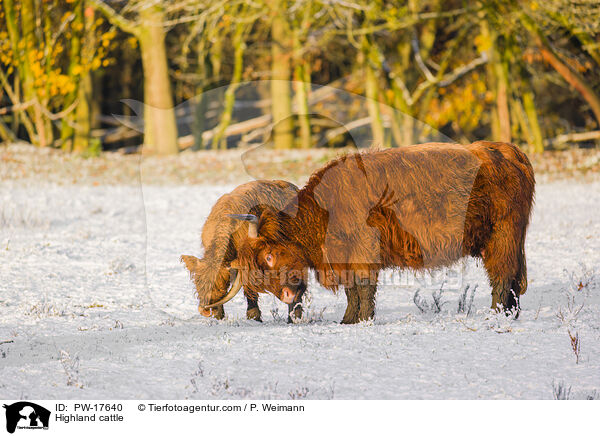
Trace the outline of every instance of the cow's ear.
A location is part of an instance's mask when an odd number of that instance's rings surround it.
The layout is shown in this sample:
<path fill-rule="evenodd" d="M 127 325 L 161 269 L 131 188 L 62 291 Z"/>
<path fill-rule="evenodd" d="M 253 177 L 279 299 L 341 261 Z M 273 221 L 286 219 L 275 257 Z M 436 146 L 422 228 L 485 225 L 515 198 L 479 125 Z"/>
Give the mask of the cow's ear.
<path fill-rule="evenodd" d="M 265 238 L 269 240 L 279 240 L 281 235 L 280 234 L 280 228 L 279 215 L 277 211 L 273 208 L 269 206 L 264 209 L 261 214 L 259 219 L 258 226 L 258 235 Z"/>
<path fill-rule="evenodd" d="M 182 255 L 180 258 L 180 262 L 184 263 L 186 267 L 190 273 L 191 274 L 198 269 L 201 263 L 201 260 L 193 256 L 189 255 Z"/>

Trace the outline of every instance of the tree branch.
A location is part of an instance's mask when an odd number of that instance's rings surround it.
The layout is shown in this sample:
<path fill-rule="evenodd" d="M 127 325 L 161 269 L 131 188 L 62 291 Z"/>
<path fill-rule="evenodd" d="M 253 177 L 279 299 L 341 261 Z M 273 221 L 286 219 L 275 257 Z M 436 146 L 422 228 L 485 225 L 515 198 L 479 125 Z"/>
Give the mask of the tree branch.
<path fill-rule="evenodd" d="M 420 83 L 415 90 L 412 96 L 412 100 L 417 101 L 425 90 L 432 86 L 447 87 L 458 79 L 479 66 L 487 63 L 490 60 L 485 52 L 482 55 L 467 64 L 457 68 L 451 72 L 444 75 L 440 78 L 433 81 L 429 81 Z"/>
<path fill-rule="evenodd" d="M 100 11 L 108 20 L 112 24 L 120 28 L 120 29 L 137 37 L 139 34 L 138 28 L 135 23 L 124 17 L 107 4 L 100 0 L 89 0 L 93 7 Z"/>
<path fill-rule="evenodd" d="M 489 60 L 488 54 L 484 52 L 480 57 L 475 59 L 467 64 L 456 69 L 450 73 L 444 75 L 442 79 L 436 84 L 440 87 L 446 87 L 458 79 L 479 66 L 486 64 Z"/>
<path fill-rule="evenodd" d="M 365 35 L 384 30 L 393 31 L 411 27 L 424 21 L 445 18 L 450 18 L 469 13 L 473 13 L 479 11 L 482 7 L 468 7 L 442 12 L 431 12 L 421 13 L 409 16 L 404 21 L 388 22 L 367 27 L 362 27 L 353 32 L 353 36 Z M 337 34 L 344 34 L 348 32 L 345 30 L 339 30 Z"/>
<path fill-rule="evenodd" d="M 595 131 L 583 132 L 563 134 L 556 137 L 548 139 L 544 141 L 546 146 L 553 146 L 555 147 L 562 144 L 573 142 L 579 142 L 599 140 L 600 138 L 600 129 Z"/>
<path fill-rule="evenodd" d="M 419 43 L 417 35 L 415 31 L 411 39 L 411 44 L 414 52 L 414 56 L 416 61 L 419 68 L 423 73 L 429 82 L 434 82 L 435 78 L 431 72 L 427 67 L 423 61 L 422 56 L 421 58 Z"/>
<path fill-rule="evenodd" d="M 583 76 L 573 69 L 556 54 L 551 44 L 541 31 L 535 22 L 528 16 L 522 13 L 521 21 L 527 30 L 531 33 L 543 59 L 551 65 L 557 73 L 561 75 L 563 79 L 573 87 L 589 105 L 596 119 L 599 126 L 600 124 L 600 98 L 595 92 L 593 88 L 588 84 Z"/>

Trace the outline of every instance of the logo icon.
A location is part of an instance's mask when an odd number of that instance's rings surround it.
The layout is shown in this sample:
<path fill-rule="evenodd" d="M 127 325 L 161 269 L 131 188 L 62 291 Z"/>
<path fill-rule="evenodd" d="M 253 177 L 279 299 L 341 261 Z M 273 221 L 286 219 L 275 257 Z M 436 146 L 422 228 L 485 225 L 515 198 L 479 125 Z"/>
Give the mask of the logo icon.
<path fill-rule="evenodd" d="M 48 429 L 50 416 L 51 412 L 45 408 L 34 403 L 22 401 L 7 405 L 2 405 L 6 410 L 6 428 L 9 433 L 14 433 L 17 428 L 22 429 Z"/>

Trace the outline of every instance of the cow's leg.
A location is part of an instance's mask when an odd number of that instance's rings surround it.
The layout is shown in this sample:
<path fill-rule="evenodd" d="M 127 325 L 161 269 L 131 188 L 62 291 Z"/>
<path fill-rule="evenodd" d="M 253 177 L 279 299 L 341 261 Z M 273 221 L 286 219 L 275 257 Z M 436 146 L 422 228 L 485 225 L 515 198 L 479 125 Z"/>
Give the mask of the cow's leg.
<path fill-rule="evenodd" d="M 503 310 L 510 313 L 515 312 L 518 317 L 519 303 L 519 296 L 522 292 L 522 284 L 526 277 L 526 268 L 524 264 L 524 256 L 522 248 L 521 237 L 515 237 L 510 230 L 511 226 L 505 222 L 504 226 L 500 225 L 488 242 L 485 248 L 484 265 L 487 272 L 492 289 L 492 310 Z"/>
<path fill-rule="evenodd" d="M 358 316 L 358 321 L 362 321 L 373 320 L 375 313 L 375 301 L 376 285 L 370 284 L 362 284 L 358 286 L 359 305 L 360 304 Z"/>
<path fill-rule="evenodd" d="M 294 320 L 298 320 L 302 318 L 303 309 L 302 307 L 302 303 L 300 302 L 301 303 L 296 303 L 288 304 L 288 318 L 287 322 L 293 324 Z"/>
<path fill-rule="evenodd" d="M 513 289 L 515 289 L 517 296 L 522 295 L 526 292 L 527 288 L 527 272 L 526 259 L 524 250 L 524 246 L 525 238 L 522 238 L 519 248 L 518 259 L 518 269 L 517 274 L 515 278 Z"/>
<path fill-rule="evenodd" d="M 250 297 L 246 295 L 247 303 L 247 319 L 262 322 L 261 316 L 261 312 L 258 306 L 258 296 L 254 297 Z"/>
<path fill-rule="evenodd" d="M 217 319 L 220 320 L 224 319 L 225 315 L 224 308 L 225 307 L 221 305 L 212 309 L 212 316 Z"/>
<path fill-rule="evenodd" d="M 354 324 L 359 321 L 358 317 L 360 304 L 359 303 L 359 296 L 357 286 L 345 288 L 345 291 L 347 299 L 347 307 L 345 313 L 341 322 L 343 324 Z"/>
<path fill-rule="evenodd" d="M 303 310 L 302 304 L 304 293 L 306 289 L 303 285 L 302 287 L 298 289 L 296 294 L 295 301 L 288 305 L 288 318 L 287 323 L 289 324 L 294 322 L 294 320 L 299 320 L 302 318 Z"/>
<path fill-rule="evenodd" d="M 507 303 L 507 307 L 514 308 L 515 318 L 518 318 L 520 311 L 520 295 L 523 295 L 527 289 L 527 273 L 526 260 L 524 250 L 524 237 L 523 237 L 519 246 L 519 250 L 517 256 L 517 261 L 518 263 L 516 275 L 511 284 L 511 292 L 509 296 L 509 300 Z"/>

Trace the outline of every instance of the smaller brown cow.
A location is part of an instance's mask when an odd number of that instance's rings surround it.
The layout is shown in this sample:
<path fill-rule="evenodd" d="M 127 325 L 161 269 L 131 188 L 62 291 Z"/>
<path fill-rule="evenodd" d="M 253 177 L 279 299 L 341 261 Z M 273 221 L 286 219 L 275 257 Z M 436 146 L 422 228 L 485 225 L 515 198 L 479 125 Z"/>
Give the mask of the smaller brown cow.
<path fill-rule="evenodd" d="M 354 323 L 373 318 L 378 274 L 383 268 L 407 268 L 415 270 L 428 270 L 451 265 L 466 255 L 482 259 L 492 287 L 492 308 L 518 311 L 520 295 L 526 292 L 527 284 L 524 244 L 534 195 L 534 173 L 526 156 L 516 145 L 481 141 L 469 145 L 432 143 L 378 151 L 373 150 L 344 156 L 329 163 L 312 174 L 308 182 L 298 193 L 296 200 L 281 211 L 267 208 L 260 214 L 240 218 L 250 220 L 249 233 L 237 251 L 244 289 L 250 292 L 260 292 L 263 288 L 281 298 L 291 299 L 305 289 L 309 269 L 314 270 L 318 281 L 325 287 L 334 290 L 341 286 L 345 288 L 348 304 L 342 323 Z"/>
<path fill-rule="evenodd" d="M 240 185 L 231 192 L 222 196 L 213 207 L 202 229 L 201 239 L 204 250 L 204 258 L 200 259 L 189 255 L 182 255 L 180 261 L 184 262 L 196 287 L 196 292 L 199 302 L 199 312 L 203 315 L 223 319 L 224 313 L 223 304 L 230 300 L 241 288 L 240 276 L 236 276 L 235 264 L 239 248 L 248 233 L 248 225 L 231 217 L 232 214 L 260 214 L 268 207 L 278 211 L 295 198 L 298 190 L 297 186 L 284 181 L 265 181 L 259 180 Z M 248 303 L 247 318 L 261 321 L 261 314 L 258 304 L 258 294 L 244 291 Z M 300 317 L 303 309 L 293 300 L 295 310 L 294 315 Z"/>

